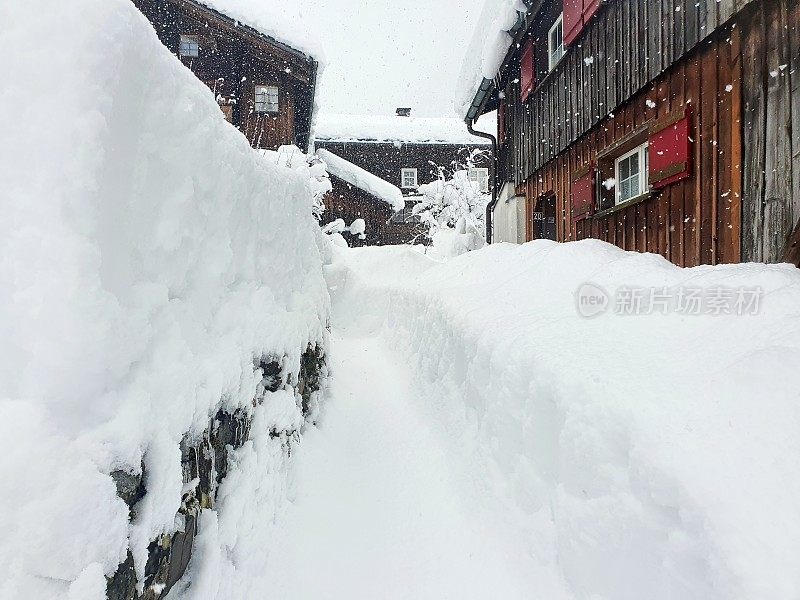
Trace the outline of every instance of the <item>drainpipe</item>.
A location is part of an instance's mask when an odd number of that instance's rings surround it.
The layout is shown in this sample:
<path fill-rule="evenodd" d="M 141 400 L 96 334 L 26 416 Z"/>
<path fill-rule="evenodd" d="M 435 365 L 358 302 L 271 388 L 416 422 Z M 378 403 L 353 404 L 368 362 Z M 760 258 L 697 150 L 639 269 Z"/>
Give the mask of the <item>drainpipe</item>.
<path fill-rule="evenodd" d="M 491 175 L 492 200 L 488 205 L 486 211 L 486 240 L 488 244 L 492 244 L 492 213 L 497 202 L 498 198 L 498 192 L 496 183 L 498 170 L 498 158 L 497 149 L 498 145 L 497 140 L 493 135 L 486 133 L 473 130 L 473 122 L 468 116 L 465 121 L 467 126 L 468 132 L 474 136 L 490 140 L 492 144 L 492 158 L 494 165 Z"/>

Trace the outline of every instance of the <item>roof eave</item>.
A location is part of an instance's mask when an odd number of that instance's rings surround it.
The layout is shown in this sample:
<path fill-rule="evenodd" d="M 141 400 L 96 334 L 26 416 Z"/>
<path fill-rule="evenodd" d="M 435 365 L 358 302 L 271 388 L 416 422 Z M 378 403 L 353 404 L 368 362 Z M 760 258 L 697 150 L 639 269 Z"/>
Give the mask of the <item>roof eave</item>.
<path fill-rule="evenodd" d="M 207 11 L 236 28 L 260 38 L 265 42 L 293 56 L 294 58 L 311 63 L 316 61 L 312 56 L 293 47 L 288 44 L 260 31 L 254 27 L 246 24 L 206 4 L 201 0 L 182 0 L 198 9 Z"/>
<path fill-rule="evenodd" d="M 508 69 L 516 54 L 517 48 L 528 30 L 533 20 L 542 8 L 545 0 L 524 0 L 528 9 L 524 14 L 519 11 L 516 23 L 508 33 L 512 38 L 512 42 L 495 77 L 499 80 Z M 495 84 L 493 79 L 484 78 L 476 94 L 464 121 L 473 122 L 487 111 L 487 105 L 494 95 L 495 89 Z"/>

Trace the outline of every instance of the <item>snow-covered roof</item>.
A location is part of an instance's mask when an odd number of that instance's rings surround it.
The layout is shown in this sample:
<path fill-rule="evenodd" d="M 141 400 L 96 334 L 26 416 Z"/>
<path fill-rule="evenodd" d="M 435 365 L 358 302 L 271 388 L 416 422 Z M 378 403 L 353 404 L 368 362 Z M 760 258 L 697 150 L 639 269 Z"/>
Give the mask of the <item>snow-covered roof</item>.
<path fill-rule="evenodd" d="M 527 12 L 527 6 L 520 0 L 485 0 L 483 10 L 478 21 L 479 25 L 474 34 L 463 62 L 461 71 L 457 82 L 454 101 L 457 113 L 466 118 L 474 98 L 484 80 L 491 80 L 497 73 L 513 40 L 509 32 L 517 22 L 519 14 Z"/>
<path fill-rule="evenodd" d="M 405 201 L 401 190 L 396 186 L 378 177 L 356 165 L 325 149 L 318 149 L 317 156 L 326 163 L 328 172 L 354 186 L 366 191 L 381 200 L 387 203 L 396 211 L 402 210 L 405 206 Z"/>
<path fill-rule="evenodd" d="M 400 117 L 396 116 L 329 114 L 319 114 L 314 129 L 314 136 L 317 141 L 355 141 L 458 144 L 481 145 L 487 144 L 487 140 L 472 135 L 467 131 L 465 123 L 457 118 Z"/>
<path fill-rule="evenodd" d="M 261 33 L 287 45 L 313 58 L 320 64 L 324 64 L 324 51 L 318 42 L 319 38 L 311 21 L 302 14 L 302 9 L 298 3 L 288 0 L 281 2 L 272 2 L 268 0 L 194 0 L 199 3 L 217 11 Z"/>

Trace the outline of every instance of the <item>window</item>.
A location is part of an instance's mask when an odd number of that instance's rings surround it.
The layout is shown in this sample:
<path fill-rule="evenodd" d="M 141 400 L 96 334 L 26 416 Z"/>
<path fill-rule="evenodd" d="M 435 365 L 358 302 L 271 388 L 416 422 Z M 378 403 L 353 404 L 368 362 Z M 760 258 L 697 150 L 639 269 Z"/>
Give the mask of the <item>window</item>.
<path fill-rule="evenodd" d="M 615 165 L 616 204 L 635 198 L 645 193 L 648 189 L 647 177 L 648 167 L 648 159 L 647 144 L 643 144 L 617 159 Z"/>
<path fill-rule="evenodd" d="M 275 113 L 279 112 L 279 89 L 277 86 L 255 85 L 255 111 L 259 113 Z"/>
<path fill-rule="evenodd" d="M 180 41 L 179 54 L 183 57 L 199 57 L 199 40 L 197 35 L 180 35 Z"/>
<path fill-rule="evenodd" d="M 401 187 L 405 189 L 418 188 L 417 169 L 409 168 L 403 168 L 401 171 Z"/>
<path fill-rule="evenodd" d="M 550 30 L 548 36 L 549 70 L 553 70 L 565 53 L 563 34 L 563 12 L 558 18 Z"/>
<path fill-rule="evenodd" d="M 489 193 L 489 168 L 470 168 L 468 172 L 469 181 L 473 183 L 476 189 L 481 193 Z"/>
<path fill-rule="evenodd" d="M 403 210 L 393 213 L 389 220 L 390 223 L 395 224 L 406 224 L 419 223 L 421 219 L 419 216 L 414 214 L 414 210 L 418 203 L 416 200 L 406 200 L 405 208 Z"/>

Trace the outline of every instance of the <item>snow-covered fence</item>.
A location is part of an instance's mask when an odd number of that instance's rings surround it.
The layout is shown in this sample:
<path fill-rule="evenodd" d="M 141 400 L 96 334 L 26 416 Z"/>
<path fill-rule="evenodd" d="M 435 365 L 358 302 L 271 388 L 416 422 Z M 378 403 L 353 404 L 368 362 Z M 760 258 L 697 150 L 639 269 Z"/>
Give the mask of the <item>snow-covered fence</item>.
<path fill-rule="evenodd" d="M 0 53 L 7 58 L 0 97 L 0 177 L 2 181 L 0 235 L 0 473 L 5 490 L 0 499 L 0 598 L 156 598 L 177 586 L 186 598 L 253 598 L 269 586 L 258 579 L 265 556 L 264 533 L 286 497 L 288 449 L 307 419 L 313 419 L 324 381 L 329 297 L 322 275 L 322 254 L 327 251 L 313 217 L 309 177 L 264 162 L 226 121 L 210 92 L 161 45 L 149 23 L 128 0 L 76 0 L 67 4 L 33 0 L 0 7 Z"/>

